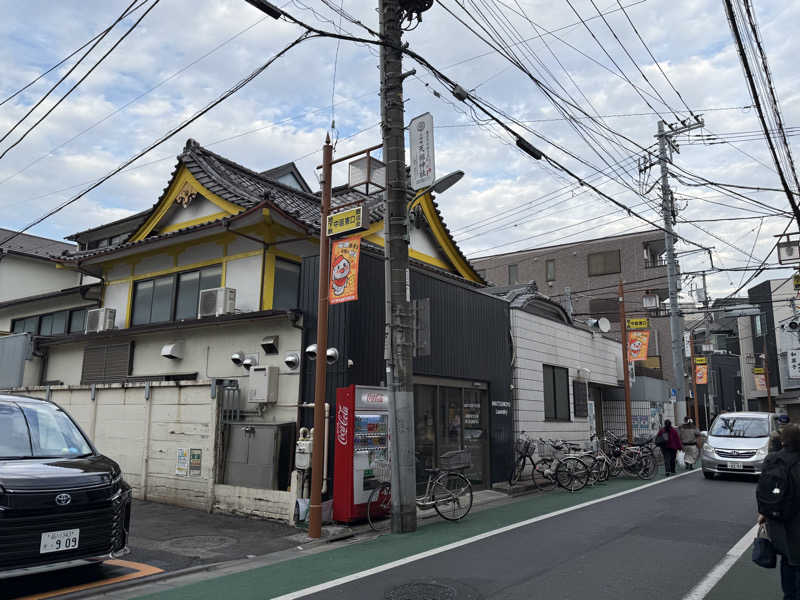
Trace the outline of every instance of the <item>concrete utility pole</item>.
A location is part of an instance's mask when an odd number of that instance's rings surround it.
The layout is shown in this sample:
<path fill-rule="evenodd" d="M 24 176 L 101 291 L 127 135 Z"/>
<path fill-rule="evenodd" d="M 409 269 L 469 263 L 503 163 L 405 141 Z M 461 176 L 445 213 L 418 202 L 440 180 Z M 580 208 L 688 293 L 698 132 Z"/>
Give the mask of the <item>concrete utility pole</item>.
<path fill-rule="evenodd" d="M 631 403 L 630 377 L 628 355 L 628 347 L 626 315 L 625 310 L 623 282 L 620 280 L 618 284 L 618 296 L 620 319 L 620 327 L 622 346 L 622 350 L 624 374 L 624 389 L 626 420 L 626 432 L 628 441 L 633 442 L 632 414 Z"/>
<path fill-rule="evenodd" d="M 410 306 L 409 245 L 405 151 L 401 24 L 404 12 L 398 0 L 379 0 L 380 35 L 387 45 L 381 46 L 380 55 L 383 158 L 386 165 L 386 198 L 384 219 L 385 257 L 388 267 L 387 309 L 391 309 L 391 320 L 388 335 L 387 385 L 392 393 L 393 410 L 392 453 L 392 531 L 396 533 L 416 531 L 417 526 L 413 386 L 413 322 Z"/>
<path fill-rule="evenodd" d="M 771 388 L 769 372 L 767 349 L 767 343 L 766 330 L 763 331 L 763 366 L 767 391 L 768 407 L 768 412 L 773 412 L 774 408 L 771 392 Z M 765 325 L 766 323 L 766 317 L 765 319 Z"/>
<path fill-rule="evenodd" d="M 699 418 L 699 409 L 697 392 L 695 356 L 694 345 L 694 333 L 693 329 L 690 333 L 690 355 L 691 365 L 690 372 L 692 377 L 694 414 L 695 424 L 698 428 L 700 423 Z"/>
<path fill-rule="evenodd" d="M 668 156 L 668 146 L 674 145 L 670 137 L 704 126 L 703 120 L 698 117 L 696 122 L 686 125 L 668 127 L 670 132 L 665 132 L 665 124 L 662 120 L 658 122 L 659 161 L 661 174 L 662 209 L 664 223 L 669 295 L 670 323 L 670 330 L 672 342 L 672 356 L 676 399 L 683 401 L 685 398 L 684 387 L 685 373 L 684 375 L 683 337 L 680 325 L 680 317 L 677 294 L 678 284 L 677 261 L 674 249 L 673 214 L 675 210 L 668 179 L 668 164 L 671 160 Z"/>

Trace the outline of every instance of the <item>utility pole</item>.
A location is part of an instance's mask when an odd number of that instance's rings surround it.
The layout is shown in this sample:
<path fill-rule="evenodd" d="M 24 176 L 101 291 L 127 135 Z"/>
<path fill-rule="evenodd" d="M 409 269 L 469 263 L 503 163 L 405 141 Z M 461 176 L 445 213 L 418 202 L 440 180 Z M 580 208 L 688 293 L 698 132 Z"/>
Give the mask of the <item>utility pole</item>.
<path fill-rule="evenodd" d="M 675 209 L 668 179 L 668 164 L 671 160 L 668 156 L 668 148 L 676 148 L 671 137 L 704 126 L 702 118 L 698 117 L 694 123 L 687 124 L 683 123 L 679 126 L 669 125 L 669 132 L 665 132 L 665 124 L 662 120 L 658 122 L 659 160 L 661 175 L 662 211 L 664 222 L 669 295 L 670 327 L 672 346 L 672 357 L 676 398 L 681 400 L 685 399 L 684 386 L 685 375 L 683 367 L 684 363 L 682 346 L 683 337 L 680 325 L 680 317 L 677 294 L 678 282 L 678 266 L 674 248 L 673 220 Z"/>
<path fill-rule="evenodd" d="M 413 390 L 413 322 L 410 307 L 409 245 L 405 151 L 401 25 L 404 13 L 399 0 L 379 0 L 380 35 L 383 41 L 380 51 L 382 136 L 383 142 L 383 158 L 386 165 L 386 198 L 384 215 L 385 259 L 388 269 L 386 296 L 388 300 L 387 309 L 391 311 L 388 335 L 387 385 L 390 389 L 392 399 L 393 423 L 391 454 L 392 472 L 392 531 L 398 533 L 415 531 L 417 527 L 416 504 L 416 479 Z"/>
<path fill-rule="evenodd" d="M 620 327 L 622 343 L 622 349 L 624 376 L 624 389 L 626 420 L 626 432 L 628 441 L 633 442 L 632 414 L 631 407 L 630 374 L 629 370 L 627 328 L 625 309 L 623 283 L 621 279 L 618 284 L 618 296 L 620 319 Z"/>
<path fill-rule="evenodd" d="M 694 341 L 694 331 L 690 330 L 690 351 L 691 369 L 690 369 L 692 380 L 693 392 L 695 425 L 699 427 L 700 422 L 699 419 L 699 408 L 697 391 L 695 358 Z M 706 423 L 706 428 L 709 426 Z"/>
<path fill-rule="evenodd" d="M 317 319 L 317 356 L 315 374 L 314 417 L 314 432 L 312 454 L 312 471 L 311 494 L 309 505 L 309 537 L 318 539 L 321 535 L 321 495 L 324 467 L 324 458 L 325 422 L 324 413 L 326 390 L 326 372 L 327 366 L 326 357 L 328 328 L 329 259 L 330 261 L 329 239 L 326 234 L 327 218 L 330 208 L 332 185 L 332 167 L 333 147 L 330 142 L 330 136 L 326 134 L 326 139 L 323 148 L 323 158 L 319 250 L 318 314 Z"/>
<path fill-rule="evenodd" d="M 707 360 L 707 365 L 709 380 L 706 385 L 705 403 L 708 404 L 712 387 L 713 378 L 712 373 L 713 348 L 711 340 L 711 323 L 709 307 L 710 303 L 706 283 L 706 273 L 702 273 L 703 296 L 704 316 L 704 354 L 708 353 Z"/>
<path fill-rule="evenodd" d="M 767 344 L 766 329 L 763 334 L 763 364 L 765 379 L 766 386 L 767 390 L 768 408 L 768 412 L 773 412 L 774 407 L 773 406 L 769 373 L 768 359 L 767 352 Z"/>

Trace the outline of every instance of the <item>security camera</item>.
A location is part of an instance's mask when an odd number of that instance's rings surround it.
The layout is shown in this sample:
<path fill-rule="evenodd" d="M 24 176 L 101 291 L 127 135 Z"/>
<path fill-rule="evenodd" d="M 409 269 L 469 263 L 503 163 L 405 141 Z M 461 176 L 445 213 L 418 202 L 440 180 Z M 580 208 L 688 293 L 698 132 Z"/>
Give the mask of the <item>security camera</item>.
<path fill-rule="evenodd" d="M 339 351 L 335 348 L 328 348 L 326 352 L 326 362 L 331 365 L 337 362 L 339 358 Z"/>
<path fill-rule="evenodd" d="M 245 368 L 246 370 L 250 370 L 253 365 L 257 364 L 256 361 L 251 358 L 247 357 L 249 358 L 246 358 L 242 361 L 241 366 Z"/>
<path fill-rule="evenodd" d="M 296 370 L 300 365 L 300 357 L 299 353 L 295 352 L 290 352 L 285 356 L 284 360 L 284 364 L 291 370 Z"/>
<path fill-rule="evenodd" d="M 310 360 L 316 360 L 317 356 L 317 345 L 315 344 L 310 344 L 305 350 L 305 356 Z"/>
<path fill-rule="evenodd" d="M 231 361 L 237 366 L 242 366 L 244 359 L 245 361 L 245 356 L 244 352 L 235 352 L 235 353 L 231 355 Z"/>

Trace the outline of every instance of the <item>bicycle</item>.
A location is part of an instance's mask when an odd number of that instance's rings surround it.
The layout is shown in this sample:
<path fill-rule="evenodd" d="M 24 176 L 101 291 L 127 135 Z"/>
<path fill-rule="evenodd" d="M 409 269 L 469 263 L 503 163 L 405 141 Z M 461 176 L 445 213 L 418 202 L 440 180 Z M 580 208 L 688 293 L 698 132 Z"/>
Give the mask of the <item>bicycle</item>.
<path fill-rule="evenodd" d="M 470 450 L 453 450 L 441 455 L 439 460 L 440 468 L 425 469 L 428 475 L 425 492 L 416 498 L 416 507 L 423 510 L 433 508 L 444 520 L 457 521 L 463 518 L 470 512 L 473 502 L 472 484 L 460 470 L 471 466 Z M 381 483 L 371 493 L 366 506 L 367 519 L 371 529 L 377 530 L 375 522 L 391 513 L 391 467 L 387 461 L 377 461 L 373 466 L 373 473 Z"/>
<path fill-rule="evenodd" d="M 538 460 L 533 457 L 537 453 L 534 441 L 525 435 L 524 430 L 516 443 L 516 456 L 509 479 L 509 485 L 513 487 L 526 476 L 526 470 L 530 464 L 530 477 L 536 488 L 543 491 L 551 491 L 557 484 L 552 467 L 553 459 L 540 456 Z"/>
<path fill-rule="evenodd" d="M 613 457 L 614 464 L 610 474 L 616 477 L 623 471 L 627 474 L 645 480 L 651 479 L 655 474 L 657 467 L 655 457 L 647 445 L 631 444 L 610 432 L 605 432 L 603 443 L 608 449 L 604 448 L 607 454 Z"/>
<path fill-rule="evenodd" d="M 568 452 L 578 450 L 580 446 L 569 442 L 546 440 L 540 438 L 538 448 L 543 460 L 552 460 L 544 471 L 546 475 L 553 477 L 559 486 L 568 491 L 572 492 L 579 491 L 588 483 L 590 468 L 577 455 L 572 455 Z M 548 447 L 552 453 L 552 459 L 548 459 L 545 455 L 549 453 Z"/>

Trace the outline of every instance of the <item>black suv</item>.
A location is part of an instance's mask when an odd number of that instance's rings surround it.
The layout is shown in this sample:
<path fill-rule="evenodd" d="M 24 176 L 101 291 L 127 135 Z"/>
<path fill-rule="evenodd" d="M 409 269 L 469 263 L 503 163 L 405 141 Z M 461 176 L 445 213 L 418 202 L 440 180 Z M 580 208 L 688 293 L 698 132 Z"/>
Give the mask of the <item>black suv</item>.
<path fill-rule="evenodd" d="M 34 398 L 0 395 L 0 578 L 100 561 L 126 554 L 130 519 L 131 487 L 123 480 L 118 463 L 98 453 L 81 430 L 68 414 L 53 402 Z"/>

